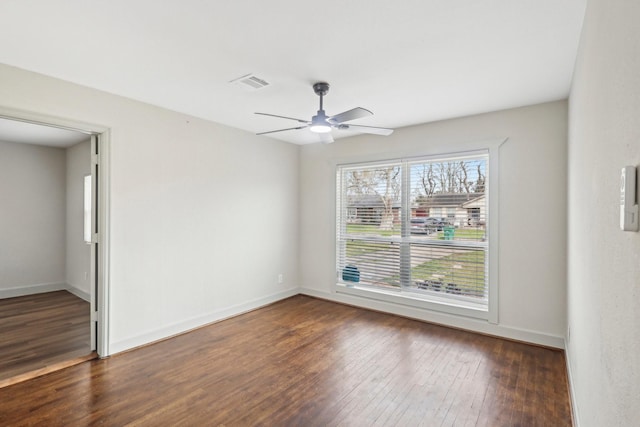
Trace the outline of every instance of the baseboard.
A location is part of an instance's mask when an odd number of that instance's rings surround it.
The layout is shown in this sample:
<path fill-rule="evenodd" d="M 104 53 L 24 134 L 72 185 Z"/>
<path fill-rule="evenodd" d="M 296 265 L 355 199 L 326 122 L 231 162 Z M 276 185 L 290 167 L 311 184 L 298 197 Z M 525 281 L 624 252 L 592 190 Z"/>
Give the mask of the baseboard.
<path fill-rule="evenodd" d="M 565 341 L 565 354 L 567 374 L 567 378 L 568 386 L 570 397 L 570 401 L 572 414 L 573 426 L 575 427 L 579 427 L 580 424 L 577 407 L 577 402 L 574 390 L 574 386 L 570 360 L 571 360 L 569 352 L 570 352 L 569 347 Z"/>
<path fill-rule="evenodd" d="M 172 337 L 200 327 L 242 314 L 299 294 L 299 288 L 293 288 L 281 292 L 215 311 L 167 326 L 153 331 L 120 341 L 110 343 L 109 347 L 111 355 Z"/>
<path fill-rule="evenodd" d="M 464 318 L 370 299 L 335 293 L 323 292 L 306 288 L 294 288 L 288 290 L 215 311 L 180 322 L 152 331 L 119 341 L 110 343 L 110 355 L 129 350 L 177 335 L 216 322 L 251 311 L 297 294 L 301 294 L 336 302 L 342 303 L 401 316 L 494 336 L 559 349 L 564 349 L 564 338 L 539 332 L 491 324 L 485 321 L 469 318 Z"/>
<path fill-rule="evenodd" d="M 67 283 L 62 283 L 55 282 L 53 283 L 46 283 L 29 285 L 5 289 L 0 289 L 0 299 L 10 298 L 31 295 L 42 293 L 58 291 L 63 290 L 67 290 Z"/>
<path fill-rule="evenodd" d="M 456 328 L 498 337 L 559 349 L 564 349 L 564 337 L 541 333 L 534 331 L 492 324 L 482 320 L 446 314 L 367 298 L 344 294 L 324 292 L 306 288 L 301 288 L 300 293 L 305 295 L 388 313 Z"/>
<path fill-rule="evenodd" d="M 67 284 L 65 288 L 67 291 L 80 298 L 86 301 L 86 302 L 90 302 L 91 298 L 90 294 L 69 284 Z"/>

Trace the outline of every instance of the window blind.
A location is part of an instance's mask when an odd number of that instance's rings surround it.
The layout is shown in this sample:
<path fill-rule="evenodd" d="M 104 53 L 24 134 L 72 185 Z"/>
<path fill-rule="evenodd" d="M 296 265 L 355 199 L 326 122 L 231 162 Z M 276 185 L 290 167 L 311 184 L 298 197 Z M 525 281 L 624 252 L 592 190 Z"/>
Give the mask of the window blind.
<path fill-rule="evenodd" d="M 378 164 L 356 164 L 339 166 L 337 173 L 336 252 L 338 281 L 348 286 L 371 287 L 404 293 L 427 300 L 451 299 L 462 305 L 467 301 L 475 307 L 487 305 L 488 293 L 488 154 L 483 152 L 462 156 L 447 156 L 402 160 Z"/>

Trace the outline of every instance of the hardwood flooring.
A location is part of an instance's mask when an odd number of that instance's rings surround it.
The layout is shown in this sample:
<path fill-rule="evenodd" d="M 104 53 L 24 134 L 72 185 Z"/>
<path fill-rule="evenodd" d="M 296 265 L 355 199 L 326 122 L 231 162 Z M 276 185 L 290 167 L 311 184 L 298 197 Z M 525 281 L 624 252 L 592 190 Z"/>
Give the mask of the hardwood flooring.
<path fill-rule="evenodd" d="M 90 341 L 90 308 L 89 303 L 66 291 L 58 291 L 0 300 L 0 386 L 20 380 L 26 376 L 41 374 L 65 365 L 91 354 Z"/>
<path fill-rule="evenodd" d="M 84 426 L 89 425 L 120 426 L 238 426 L 261 425 L 324 426 L 329 425 L 360 426 L 565 426 L 571 423 L 563 352 L 456 330 L 298 295 L 270 306 L 157 343 L 105 359 L 91 361 L 31 380 L 0 389 L 0 425 Z"/>

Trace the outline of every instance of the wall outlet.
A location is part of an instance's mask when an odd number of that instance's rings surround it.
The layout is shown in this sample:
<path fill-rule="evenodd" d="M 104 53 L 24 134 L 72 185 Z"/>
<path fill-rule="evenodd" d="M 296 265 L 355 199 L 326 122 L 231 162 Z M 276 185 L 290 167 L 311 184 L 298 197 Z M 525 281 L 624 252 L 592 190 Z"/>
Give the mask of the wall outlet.
<path fill-rule="evenodd" d="M 278 283 L 281 284 L 284 282 L 283 274 L 281 272 L 278 276 Z"/>

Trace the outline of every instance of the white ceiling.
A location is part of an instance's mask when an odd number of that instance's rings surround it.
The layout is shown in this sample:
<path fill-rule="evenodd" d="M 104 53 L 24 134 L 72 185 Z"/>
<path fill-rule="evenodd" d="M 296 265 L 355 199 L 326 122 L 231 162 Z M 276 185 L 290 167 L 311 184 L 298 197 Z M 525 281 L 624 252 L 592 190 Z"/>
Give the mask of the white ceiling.
<path fill-rule="evenodd" d="M 322 2 L 298 0 L 246 0 L 224 1 L 182 0 L 7 0 L 0 2 L 0 62 L 175 110 L 252 132 L 257 132 L 297 126 L 295 121 L 253 115 L 259 111 L 309 120 L 318 108 L 318 99 L 310 87 L 316 81 L 328 81 L 332 87 L 325 99 L 325 108 L 329 116 L 359 106 L 373 111 L 375 115 L 352 123 L 393 128 L 566 98 L 569 91 L 586 0 L 326 0 Z M 228 82 L 249 72 L 268 81 L 271 86 L 251 92 Z M 299 144 L 317 142 L 317 136 L 306 129 L 275 134 L 268 136 Z M 339 138 L 344 131 L 334 131 L 334 137 Z"/>

